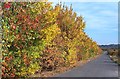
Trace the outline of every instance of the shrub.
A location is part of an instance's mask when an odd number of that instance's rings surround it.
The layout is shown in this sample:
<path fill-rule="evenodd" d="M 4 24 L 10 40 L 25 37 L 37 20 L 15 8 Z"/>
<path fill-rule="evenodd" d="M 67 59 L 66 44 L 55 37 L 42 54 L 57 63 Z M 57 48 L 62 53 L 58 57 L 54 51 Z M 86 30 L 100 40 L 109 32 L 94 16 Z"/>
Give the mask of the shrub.
<path fill-rule="evenodd" d="M 57 67 L 66 66 L 71 66 L 79 61 L 83 59 L 87 59 L 96 55 L 100 53 L 100 49 L 97 45 L 96 42 L 94 42 L 84 33 L 85 23 L 82 17 L 83 16 L 77 16 L 77 15 L 72 9 L 72 5 L 70 8 L 62 6 L 63 5 L 59 4 L 54 7 L 52 7 L 52 3 L 48 2 L 36 2 L 38 3 L 30 2 L 23 2 L 15 3 L 17 2 L 12 2 L 10 3 L 2 3 L 3 11 L 2 25 L 3 31 L 3 36 L 2 43 L 3 41 L 2 52 L 2 56 L 3 54 L 2 61 L 2 76 L 5 77 L 15 77 L 28 76 L 35 73 L 37 71 L 49 70 L 53 70 L 57 68 Z"/>

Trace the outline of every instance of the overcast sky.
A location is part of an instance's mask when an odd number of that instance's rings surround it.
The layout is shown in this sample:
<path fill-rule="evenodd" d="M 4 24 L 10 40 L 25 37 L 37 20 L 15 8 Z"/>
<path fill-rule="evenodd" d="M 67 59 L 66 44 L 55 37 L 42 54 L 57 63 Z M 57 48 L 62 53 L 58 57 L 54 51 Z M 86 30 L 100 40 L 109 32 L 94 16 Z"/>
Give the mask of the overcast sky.
<path fill-rule="evenodd" d="M 64 0 L 65 4 L 65 5 L 70 6 L 72 4 L 73 9 L 77 14 L 78 16 L 82 15 L 86 24 L 85 33 L 86 31 L 87 35 L 99 44 L 109 44 L 118 43 L 118 4 L 117 0 L 106 0 L 104 3 L 105 0 L 101 0 L 102 1 L 104 2 L 101 2 L 100 3 L 99 0 L 97 1 L 99 2 L 90 2 L 92 0 L 83 0 L 86 2 L 81 2 L 82 0 L 81 1 L 79 0 L 72 1 L 68 2 L 68 0 Z M 53 5 L 54 6 L 57 2 L 56 0 Z M 108 3 L 107 1 L 111 1 L 109 2 Z M 50 0 L 48 0 L 50 1 L 52 1 Z M 53 1 L 55 0 L 52 0 Z"/>

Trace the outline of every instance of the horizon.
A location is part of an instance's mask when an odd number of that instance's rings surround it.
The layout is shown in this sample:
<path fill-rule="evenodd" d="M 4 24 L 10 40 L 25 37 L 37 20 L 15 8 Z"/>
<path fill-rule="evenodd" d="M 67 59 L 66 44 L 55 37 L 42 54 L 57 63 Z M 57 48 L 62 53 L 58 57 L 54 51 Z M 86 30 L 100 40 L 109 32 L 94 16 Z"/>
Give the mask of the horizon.
<path fill-rule="evenodd" d="M 118 44 L 100 44 L 103 45 L 120 45 Z M 98 43 L 98 45 L 99 45 L 99 44 Z"/>

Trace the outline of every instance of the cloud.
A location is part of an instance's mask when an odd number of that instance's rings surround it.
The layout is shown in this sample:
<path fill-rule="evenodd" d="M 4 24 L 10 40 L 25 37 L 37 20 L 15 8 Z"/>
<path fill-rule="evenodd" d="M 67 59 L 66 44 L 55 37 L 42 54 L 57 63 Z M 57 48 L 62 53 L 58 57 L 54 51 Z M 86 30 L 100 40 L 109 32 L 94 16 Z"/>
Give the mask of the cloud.
<path fill-rule="evenodd" d="M 116 4 L 118 3 L 89 3 L 89 5 L 86 3 L 78 3 L 74 5 L 73 3 L 74 8 L 73 6 L 75 12 L 79 15 L 82 15 L 83 16 L 85 21 L 86 21 L 86 29 L 94 29 L 98 30 L 102 28 L 103 30 L 107 30 L 111 31 L 113 31 L 111 30 L 116 31 L 112 29 L 116 29 L 118 25 L 118 20 L 117 22 L 118 18 L 118 12 Z"/>
<path fill-rule="evenodd" d="M 79 15 L 83 16 L 85 23 L 86 21 L 86 25 L 85 32 L 90 36 L 88 37 L 94 38 L 92 39 L 96 41 L 100 44 L 116 43 L 119 41 L 117 41 L 118 39 L 118 3 L 116 2 L 66 2 L 65 5 L 70 6 L 72 3 L 73 9 L 73 11 L 77 13 L 78 16 L 81 16 Z"/>
<path fill-rule="evenodd" d="M 112 11 L 108 10 L 103 10 L 105 11 L 101 11 L 100 14 L 103 15 L 113 17 L 118 17 L 118 12 L 117 12 L 110 10 Z"/>
<path fill-rule="evenodd" d="M 118 32 L 118 28 L 116 28 L 111 30 L 116 31 Z"/>

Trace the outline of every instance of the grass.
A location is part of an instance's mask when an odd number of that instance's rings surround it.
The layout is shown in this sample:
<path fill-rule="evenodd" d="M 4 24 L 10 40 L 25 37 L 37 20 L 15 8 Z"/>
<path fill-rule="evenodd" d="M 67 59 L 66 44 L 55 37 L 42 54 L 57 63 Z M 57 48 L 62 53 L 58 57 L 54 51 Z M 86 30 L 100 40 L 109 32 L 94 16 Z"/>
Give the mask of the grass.
<path fill-rule="evenodd" d="M 119 53 L 118 49 L 108 49 L 108 54 L 113 61 L 119 65 L 120 65 L 120 56 L 118 55 Z"/>

